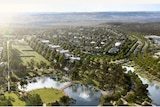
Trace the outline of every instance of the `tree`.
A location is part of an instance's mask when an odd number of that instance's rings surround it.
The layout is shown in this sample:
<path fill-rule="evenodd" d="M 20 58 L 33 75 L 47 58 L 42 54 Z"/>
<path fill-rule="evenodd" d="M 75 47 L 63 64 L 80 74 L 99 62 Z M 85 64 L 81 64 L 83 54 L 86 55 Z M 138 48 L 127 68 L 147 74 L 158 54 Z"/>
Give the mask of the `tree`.
<path fill-rule="evenodd" d="M 10 76 L 12 82 L 18 82 L 18 79 L 14 76 Z"/>
<path fill-rule="evenodd" d="M 80 79 L 79 75 L 79 71 L 75 66 L 73 69 L 72 67 L 71 74 L 71 78 L 74 80 L 79 80 Z"/>
<path fill-rule="evenodd" d="M 35 63 L 34 59 L 31 59 L 30 62 L 30 66 L 33 71 Z"/>
<path fill-rule="evenodd" d="M 65 67 L 66 63 L 66 61 L 62 55 L 60 55 L 59 60 L 60 64 L 61 63 L 63 69 Z"/>
<path fill-rule="evenodd" d="M 46 68 L 46 63 L 44 61 L 40 61 L 40 65 L 42 68 Z"/>
<path fill-rule="evenodd" d="M 36 65 L 39 70 L 41 67 L 41 66 L 37 61 Z"/>
<path fill-rule="evenodd" d="M 8 98 L 3 95 L 0 95 L 0 106 L 12 106 L 11 100 L 12 102 L 14 99 L 10 97 Z"/>
<path fill-rule="evenodd" d="M 24 80 L 20 81 L 20 83 L 21 88 L 25 89 L 24 88 L 26 87 L 24 86 L 28 84 L 29 83 L 25 80 Z"/>
<path fill-rule="evenodd" d="M 27 101 L 27 106 L 42 106 L 42 104 L 43 104 L 41 99 L 39 95 L 37 94 L 28 94 L 27 96 L 27 100 L 26 103 Z"/>
<path fill-rule="evenodd" d="M 69 96 L 64 96 L 60 98 L 59 103 L 61 106 L 70 106 L 68 105 L 73 104 L 77 101 L 72 98 L 67 97 Z"/>
<path fill-rule="evenodd" d="M 136 97 L 134 92 L 131 93 L 130 93 L 126 96 L 126 100 L 129 102 L 134 102 Z"/>
<path fill-rule="evenodd" d="M 54 60 L 55 54 L 56 52 L 52 50 L 50 53 L 49 57 L 49 61 L 53 61 Z"/>
<path fill-rule="evenodd" d="M 122 100 L 120 98 L 116 103 L 117 106 L 123 106 L 124 105 Z"/>
<path fill-rule="evenodd" d="M 53 106 L 60 106 L 60 104 L 57 100 L 56 102 L 54 102 L 50 105 Z"/>

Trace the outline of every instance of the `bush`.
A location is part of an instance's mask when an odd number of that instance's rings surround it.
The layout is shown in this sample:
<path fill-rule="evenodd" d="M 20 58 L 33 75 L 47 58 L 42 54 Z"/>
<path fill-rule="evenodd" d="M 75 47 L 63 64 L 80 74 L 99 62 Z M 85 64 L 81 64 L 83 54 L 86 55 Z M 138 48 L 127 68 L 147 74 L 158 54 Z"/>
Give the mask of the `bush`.
<path fill-rule="evenodd" d="M 130 93 L 127 95 L 125 99 L 129 102 L 132 102 L 130 103 L 134 102 L 135 98 L 135 93 L 133 92 L 131 93 Z"/>
<path fill-rule="evenodd" d="M 116 103 L 117 106 L 122 106 L 123 104 L 123 102 L 120 98 Z"/>

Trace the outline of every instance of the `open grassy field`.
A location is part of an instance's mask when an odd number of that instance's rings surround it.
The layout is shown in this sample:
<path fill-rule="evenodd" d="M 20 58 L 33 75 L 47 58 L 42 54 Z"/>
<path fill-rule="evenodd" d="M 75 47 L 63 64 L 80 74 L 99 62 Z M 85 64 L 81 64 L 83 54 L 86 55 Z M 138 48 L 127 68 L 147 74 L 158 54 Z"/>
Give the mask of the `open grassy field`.
<path fill-rule="evenodd" d="M 10 93 L 6 92 L 4 95 L 7 97 L 10 97 L 14 99 L 14 101 L 12 101 L 12 105 L 15 106 L 25 106 L 26 104 L 26 103 L 18 98 L 17 94 L 16 94 L 12 92 Z"/>
<path fill-rule="evenodd" d="M 43 103 L 50 103 L 60 99 L 60 98 L 64 96 L 64 93 L 61 91 L 56 89 L 48 88 L 42 88 L 44 89 L 39 89 L 28 92 L 31 94 L 39 94 L 41 98 Z"/>
<path fill-rule="evenodd" d="M 42 61 L 46 63 L 47 65 L 51 65 L 49 64 L 51 63 L 42 56 L 35 51 L 28 45 L 27 44 L 25 41 L 20 42 L 22 43 L 17 42 L 17 43 L 12 44 L 12 48 L 18 57 L 20 57 L 20 59 L 24 65 L 28 65 L 27 64 L 28 61 L 29 63 L 32 58 L 35 62 L 36 64 L 38 62 L 39 64 L 41 60 Z"/>

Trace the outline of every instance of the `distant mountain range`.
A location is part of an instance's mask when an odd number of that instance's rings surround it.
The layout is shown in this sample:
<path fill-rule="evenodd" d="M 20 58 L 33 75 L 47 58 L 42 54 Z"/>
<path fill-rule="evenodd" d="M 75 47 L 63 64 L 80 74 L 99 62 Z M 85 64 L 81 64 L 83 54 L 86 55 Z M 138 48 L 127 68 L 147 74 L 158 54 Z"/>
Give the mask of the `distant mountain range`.
<path fill-rule="evenodd" d="M 12 25 L 23 26 L 23 25 L 36 26 L 40 26 L 57 25 L 74 25 L 78 24 L 83 25 L 103 23 L 110 22 L 136 22 L 140 23 L 153 22 L 160 22 L 160 12 L 98 12 L 78 13 L 74 12 L 70 13 L 50 13 L 46 12 L 48 13 L 28 13 L 20 14 L 16 16 L 11 20 L 13 21 L 8 24 Z"/>

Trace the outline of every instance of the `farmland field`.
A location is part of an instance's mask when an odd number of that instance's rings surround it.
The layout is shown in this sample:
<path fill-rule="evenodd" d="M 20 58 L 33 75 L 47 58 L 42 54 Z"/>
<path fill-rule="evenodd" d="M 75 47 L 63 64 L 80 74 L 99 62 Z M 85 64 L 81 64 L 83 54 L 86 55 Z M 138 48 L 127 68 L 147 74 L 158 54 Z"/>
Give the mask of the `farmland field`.
<path fill-rule="evenodd" d="M 22 42 L 17 42 L 12 44 L 12 48 L 14 53 L 13 54 L 17 56 L 14 58 L 19 58 L 20 56 L 20 61 L 24 62 L 23 63 L 23 65 L 27 65 L 27 62 L 31 62 L 30 61 L 32 58 L 35 62 L 36 63 L 40 63 L 42 61 L 46 63 L 47 65 L 51 65 L 49 64 L 51 63 L 42 56 L 35 51 L 28 45 L 27 44 L 25 41 L 20 41 Z"/>

